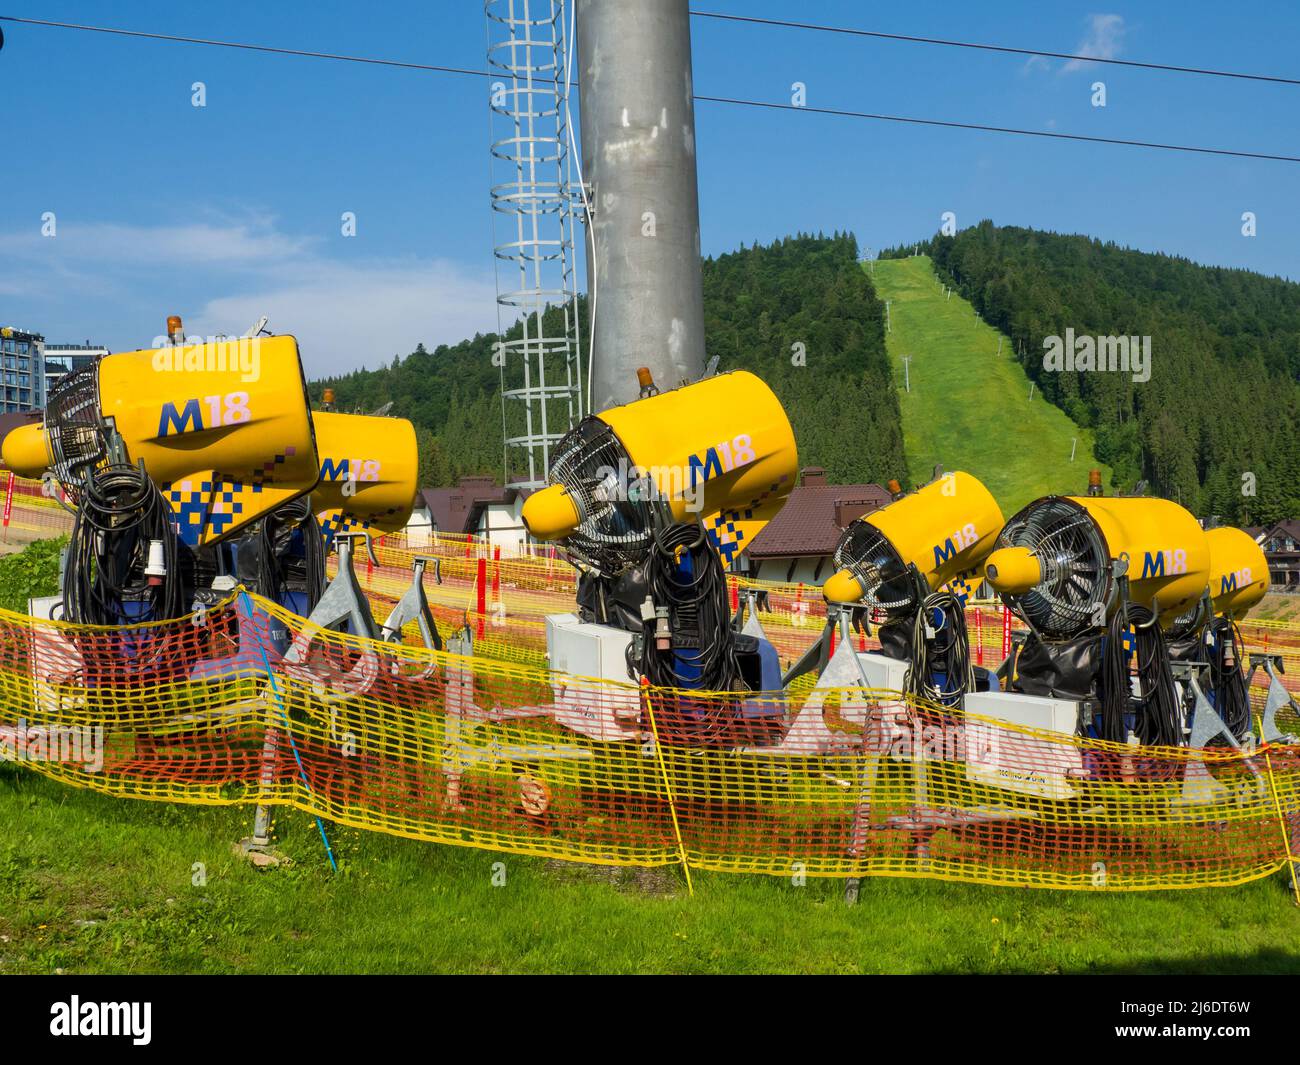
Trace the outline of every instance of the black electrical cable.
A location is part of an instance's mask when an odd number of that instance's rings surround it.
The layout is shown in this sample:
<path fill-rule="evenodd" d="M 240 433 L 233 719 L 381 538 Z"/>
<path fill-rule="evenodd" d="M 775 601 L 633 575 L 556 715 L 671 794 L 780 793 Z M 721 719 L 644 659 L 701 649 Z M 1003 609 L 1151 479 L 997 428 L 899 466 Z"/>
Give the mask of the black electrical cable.
<path fill-rule="evenodd" d="M 698 10 L 691 10 L 692 17 L 781 28 L 823 32 L 903 43 L 923 44 L 1043 58 L 1129 67 L 1171 73 L 1199 75 L 1289 85 L 1300 85 L 1300 79 L 1264 74 L 1053 51 L 887 32 Z M 70 29 L 169 42 L 225 47 L 280 55 L 333 60 L 433 72 L 492 77 L 492 72 L 460 67 L 252 44 L 13 16 L 0 16 L 0 21 L 54 28 Z"/>
<path fill-rule="evenodd" d="M 257 590 L 259 594 L 276 603 L 282 603 L 286 576 L 284 562 L 277 549 L 279 527 L 278 516 L 274 511 L 260 521 L 254 534 L 256 538 Z"/>
<path fill-rule="evenodd" d="M 160 491 L 139 467 L 131 465 L 110 465 L 95 471 L 82 489 L 70 539 L 63 584 L 65 618 L 77 624 L 116 626 L 178 618 L 186 611 L 178 564 L 178 545 L 170 511 Z M 145 573 L 152 541 L 162 544 L 163 576 L 151 578 Z"/>
<path fill-rule="evenodd" d="M 1102 703 L 1102 738 L 1117 743 L 1126 742 L 1128 737 L 1126 718 L 1131 713 L 1134 718 L 1133 732 L 1142 745 L 1177 746 L 1183 743 L 1182 715 L 1164 633 L 1150 609 L 1139 605 L 1129 605 L 1126 611 L 1116 611 L 1109 624 L 1101 671 Z M 1130 669 L 1130 652 L 1124 647 L 1126 630 L 1132 627 L 1136 668 L 1133 672 L 1138 681 L 1139 694 L 1133 694 Z"/>
<path fill-rule="evenodd" d="M 308 615 L 314 609 L 323 593 L 326 585 L 326 574 L 327 552 L 323 532 L 315 514 L 309 510 L 300 527 L 300 531 L 304 541 L 305 563 L 304 579 L 306 584 L 307 610 Z"/>
<path fill-rule="evenodd" d="M 1122 612 L 1117 611 L 1109 624 L 1099 677 L 1101 690 L 1102 718 L 1099 731 L 1102 739 L 1121 744 L 1127 740 L 1126 717 L 1129 711 L 1129 699 L 1131 692 L 1129 673 L 1129 654 L 1124 645 L 1126 627 Z"/>
<path fill-rule="evenodd" d="M 943 705 L 953 705 L 974 686 L 964 606 L 960 598 L 952 593 L 940 591 L 925 597 L 914 619 L 912 638 L 912 655 L 905 682 L 908 694 L 920 699 Z M 945 679 L 943 685 L 936 685 L 932 679 L 941 673 Z M 931 624 L 932 617 L 937 617 L 937 624 Z M 933 630 L 933 636 L 927 636 L 927 630 Z"/>
<path fill-rule="evenodd" d="M 655 644 L 655 620 L 645 621 L 645 675 L 655 686 L 683 687 L 678 660 L 694 672 L 698 670 L 697 684 L 703 691 L 730 691 L 738 672 L 725 577 L 720 561 L 699 524 L 674 524 L 656 533 L 647 570 L 647 588 L 654 604 L 668 606 L 674 645 L 662 652 Z M 695 648 L 683 642 L 688 638 L 699 644 Z"/>
<path fill-rule="evenodd" d="M 256 579 L 258 593 L 275 602 L 284 604 L 287 593 L 301 591 L 304 596 L 306 614 L 314 608 L 324 591 L 326 568 L 326 551 L 319 523 L 310 507 L 310 497 L 304 496 L 279 507 L 261 520 L 251 535 L 254 541 L 256 561 Z M 295 541 L 301 541 L 301 550 L 297 551 Z"/>
<path fill-rule="evenodd" d="M 1207 627 L 1210 687 L 1214 695 L 1215 709 L 1234 738 L 1240 741 L 1249 733 L 1251 726 L 1251 711 L 1248 691 L 1239 652 L 1242 645 L 1240 632 L 1229 618 L 1217 618 Z"/>
<path fill-rule="evenodd" d="M 382 58 L 323 52 L 218 40 L 74 23 L 0 15 L 0 21 L 4 21 L 51 28 L 68 29 L 141 39 L 228 48 L 286 56 L 323 59 L 371 65 L 402 68 L 427 72 L 448 73 L 483 77 L 498 76 L 486 71 L 441 65 L 426 64 Z"/>
<path fill-rule="evenodd" d="M 791 112 L 800 112 L 840 117 L 1025 136 L 1056 140 L 1104 144 L 1179 152 L 1296 163 L 1300 163 L 1300 156 L 1246 151 L 1132 139 L 1104 137 L 1040 130 L 1030 130 L 986 124 L 893 115 L 771 101 L 761 101 L 728 97 L 697 95 L 695 101 Z"/>

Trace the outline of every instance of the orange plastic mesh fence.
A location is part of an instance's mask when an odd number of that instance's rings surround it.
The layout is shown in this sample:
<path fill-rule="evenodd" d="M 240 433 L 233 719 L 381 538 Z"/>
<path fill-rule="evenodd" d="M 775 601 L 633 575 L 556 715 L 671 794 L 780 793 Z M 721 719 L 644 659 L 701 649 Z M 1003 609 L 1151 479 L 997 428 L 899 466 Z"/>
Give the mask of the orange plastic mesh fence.
<path fill-rule="evenodd" d="M 72 527 L 72 514 L 58 501 L 59 489 L 56 483 L 50 481 L 48 489 L 44 482 L 15 477 L 11 471 L 6 471 L 0 481 L 0 515 L 0 539 L 22 541 L 53 537 L 69 533 Z"/>
<path fill-rule="evenodd" d="M 377 567 L 358 553 L 357 573 L 379 616 L 385 614 L 409 586 L 414 559 L 421 555 L 438 559 L 444 583 L 435 586 L 430 571 L 425 582 L 431 608 L 441 627 L 460 624 L 467 615 L 481 642 L 481 651 L 524 663 L 543 664 L 545 648 L 544 616 L 573 611 L 577 581 L 575 572 L 554 545 L 489 541 L 475 536 L 422 530 L 376 536 Z M 733 607 L 741 606 L 746 592 L 756 592 L 759 620 L 786 667 L 798 659 L 819 636 L 825 621 L 825 602 L 816 586 L 759 581 L 731 575 L 728 579 Z M 14 478 L 9 522 L 0 537 L 29 539 L 69 532 L 72 517 L 39 481 Z M 1300 692 L 1300 622 L 1248 619 L 1239 627 L 1251 648 L 1280 655 L 1284 665 L 1284 684 Z M 972 662 L 993 669 L 1004 659 L 1004 612 L 998 603 L 970 602 L 967 613 Z M 855 642 L 864 650 L 879 646 L 872 638 L 854 634 Z"/>
<path fill-rule="evenodd" d="M 574 612 L 576 572 L 560 557 L 511 557 L 497 547 L 471 538 L 440 536 L 438 543 L 409 548 L 402 537 L 380 537 L 375 544 L 379 567 L 366 560 L 357 561 L 357 572 L 363 588 L 377 604 L 376 614 L 390 607 L 410 584 L 412 563 L 418 554 L 439 558 L 443 582 L 440 586 L 426 573 L 426 593 L 439 624 L 459 624 L 467 617 L 478 635 L 502 647 L 513 660 L 542 663 L 545 649 L 544 617 L 549 614 Z M 732 606 L 748 608 L 745 592 L 755 592 L 758 618 L 786 668 L 795 661 L 819 638 L 826 620 L 826 603 L 816 586 L 763 582 L 729 575 Z M 997 602 L 971 600 L 967 605 L 967 626 L 972 663 L 992 670 L 1002 662 L 1013 635 L 1024 627 Z M 1277 654 L 1283 661 L 1283 681 L 1292 691 L 1300 691 L 1300 622 L 1248 618 L 1238 626 L 1251 649 Z M 855 632 L 852 639 L 861 651 L 880 647 L 875 638 Z"/>
<path fill-rule="evenodd" d="M 1230 885 L 1283 868 L 1300 843 L 1300 748 L 1276 744 L 1254 751 L 1133 748 L 1026 729 L 907 700 L 897 693 L 804 686 L 793 693 L 728 694 L 652 689 L 557 674 L 503 655 L 443 653 L 321 630 L 271 603 L 243 595 L 182 621 L 127 629 L 94 629 L 0 613 L 0 752 L 58 780 L 115 795 L 195 804 L 286 804 L 340 823 L 421 840 L 606 864 L 665 865 L 781 875 L 892 875 L 1052 887 L 1118 890 Z"/>

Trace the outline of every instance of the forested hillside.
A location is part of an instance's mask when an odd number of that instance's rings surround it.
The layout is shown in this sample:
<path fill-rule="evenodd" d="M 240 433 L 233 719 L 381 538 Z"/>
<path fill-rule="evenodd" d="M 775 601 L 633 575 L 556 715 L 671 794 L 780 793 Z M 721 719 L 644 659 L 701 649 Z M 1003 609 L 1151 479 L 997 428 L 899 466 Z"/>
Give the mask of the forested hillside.
<path fill-rule="evenodd" d="M 707 352 L 721 357 L 721 369 L 749 368 L 763 378 L 782 400 L 793 426 L 802 464 L 824 466 L 832 482 L 883 482 L 893 477 L 906 480 L 898 399 L 885 346 L 884 309 L 859 263 L 856 240 L 848 234 L 829 238 L 802 236 L 705 260 L 703 279 Z"/>
<path fill-rule="evenodd" d="M 780 396 L 793 423 L 802 465 L 824 465 L 832 479 L 840 481 L 880 481 L 905 475 L 898 401 L 885 351 L 882 308 L 857 261 L 857 243 L 851 235 L 802 236 L 705 260 L 703 274 L 707 354 L 720 356 L 719 370 L 750 369 L 762 376 Z M 323 386 L 334 387 L 338 409 L 370 411 L 392 400 L 394 413 L 412 419 L 419 429 L 424 484 L 448 484 L 464 473 L 502 474 L 501 372 L 491 361 L 496 334 L 487 334 L 430 352 L 422 348 L 382 369 L 357 372 L 312 384 L 313 400 L 319 400 Z M 517 418 L 519 404 L 506 404 L 507 416 Z M 507 387 L 514 385 L 516 367 L 508 367 Z M 520 336 L 519 324 L 508 335 Z"/>
<path fill-rule="evenodd" d="M 938 273 L 972 303 L 986 322 L 1011 337 L 1015 355 L 1046 398 L 1094 433 L 1097 458 L 1114 470 L 1114 486 L 1126 488 L 1145 478 L 1152 493 L 1180 500 L 1199 514 L 1217 513 L 1238 524 L 1261 524 L 1300 511 L 1300 284 L 1131 250 L 1081 237 L 984 224 L 924 243 Z M 824 465 L 835 481 L 906 479 L 898 399 L 885 350 L 882 307 L 857 261 L 857 245 L 850 235 L 792 237 L 704 261 L 707 354 L 720 356 L 720 369 L 753 369 L 774 387 L 792 417 L 803 465 Z M 496 335 L 487 334 L 430 352 L 422 348 L 381 370 L 361 371 L 311 386 L 316 399 L 325 383 L 335 387 L 339 408 L 371 410 L 388 401 L 419 426 L 424 484 L 450 484 L 463 473 L 502 474 L 501 373 L 491 360 Z M 1132 373 L 1046 370 L 1043 340 L 1070 330 L 1078 336 L 1151 337 L 1150 380 L 1134 381 Z M 974 365 L 971 380 L 954 382 L 955 389 L 980 389 Z M 517 367 L 507 367 L 506 387 L 516 384 Z M 518 404 L 506 404 L 507 418 L 520 418 Z M 915 246 L 883 254 L 902 258 Z"/>
<path fill-rule="evenodd" d="M 1127 487 L 1140 478 L 1148 479 L 1152 493 L 1180 500 L 1199 514 L 1216 513 L 1241 524 L 1260 524 L 1300 512 L 1300 285 L 1239 270 L 1200 266 L 1184 259 L 1136 251 L 1080 237 L 982 223 L 953 237 L 938 236 L 920 246 L 934 259 L 936 271 L 974 305 L 985 320 L 1011 337 L 1017 356 L 1043 393 L 1077 422 L 1095 428 L 1097 456 L 1113 468 L 1117 482 Z M 1068 327 L 1078 336 L 1150 336 L 1150 381 L 1134 381 L 1132 373 L 1045 370 L 1045 337 L 1064 337 Z M 911 253 L 912 245 L 883 254 L 897 259 Z"/>
<path fill-rule="evenodd" d="M 1078 425 L 1033 388 L 1021 365 L 1012 359 L 1005 337 L 979 318 L 970 303 L 938 284 L 928 255 L 871 263 L 872 282 L 880 299 L 888 302 L 891 328 L 886 338 L 896 383 L 900 384 L 900 407 L 907 467 L 914 483 L 929 479 L 936 464 L 965 471 L 982 480 L 1007 516 L 1043 495 L 1079 493 L 1085 487 L 1090 469 L 1099 468 L 1107 478 L 1110 470 L 1095 457 L 1092 432 Z M 908 388 L 903 389 L 904 359 L 909 359 Z"/>

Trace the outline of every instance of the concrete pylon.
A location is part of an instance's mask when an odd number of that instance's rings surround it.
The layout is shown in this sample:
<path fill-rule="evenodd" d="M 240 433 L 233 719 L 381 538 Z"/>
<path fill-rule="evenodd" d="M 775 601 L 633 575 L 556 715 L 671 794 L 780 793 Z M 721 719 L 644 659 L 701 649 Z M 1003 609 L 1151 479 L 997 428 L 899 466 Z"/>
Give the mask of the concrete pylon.
<path fill-rule="evenodd" d="M 589 187 L 588 293 L 595 301 L 590 411 L 597 412 L 638 397 L 637 367 L 649 367 L 661 391 L 701 377 L 705 362 L 690 24 L 687 0 L 577 0 L 576 15 L 584 179 Z"/>

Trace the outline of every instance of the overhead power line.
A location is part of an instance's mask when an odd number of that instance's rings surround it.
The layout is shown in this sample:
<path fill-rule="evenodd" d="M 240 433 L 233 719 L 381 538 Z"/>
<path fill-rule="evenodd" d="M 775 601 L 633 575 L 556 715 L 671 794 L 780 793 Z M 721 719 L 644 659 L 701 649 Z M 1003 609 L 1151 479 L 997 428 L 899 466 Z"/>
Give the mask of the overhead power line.
<path fill-rule="evenodd" d="M 1300 79 L 1279 76 L 1141 61 L 1074 53 L 1069 53 L 883 32 L 851 27 L 833 26 L 715 12 L 691 10 L 693 17 L 739 23 L 831 33 L 899 42 L 916 43 L 978 50 L 1033 57 L 1053 58 L 1131 67 L 1158 71 L 1201 75 L 1300 86 Z"/>
<path fill-rule="evenodd" d="M 720 96 L 696 95 L 695 101 L 758 109 L 800 112 L 838 117 L 1023 136 L 1187 153 L 1294 163 L 1300 163 L 1300 156 L 1211 147 L 1016 128 L 986 124 L 885 114 Z M 124 37 L 238 49 L 269 54 L 349 62 L 429 72 L 484 77 L 501 77 L 499 73 L 469 68 L 415 63 L 378 57 L 367 57 L 148 32 L 0 15 L 0 21 L 109 34 Z"/>
<path fill-rule="evenodd" d="M 421 71 L 477 76 L 491 76 L 488 71 L 465 68 L 408 62 L 390 59 L 311 51 L 238 42 L 199 38 L 99 26 L 0 15 L 0 21 L 108 34 L 124 37 L 146 39 L 174 43 L 183 43 L 244 50 L 280 55 L 322 59 L 380 66 L 395 67 Z"/>
<path fill-rule="evenodd" d="M 697 95 L 696 102 L 708 102 L 784 111 L 806 112 L 841 117 L 912 124 L 1064 140 L 1086 142 L 1173 151 L 1296 163 L 1300 163 L 1300 156 L 1294 156 L 1137 140 L 1014 128 L 982 124 L 871 113 L 794 104 Z"/>

